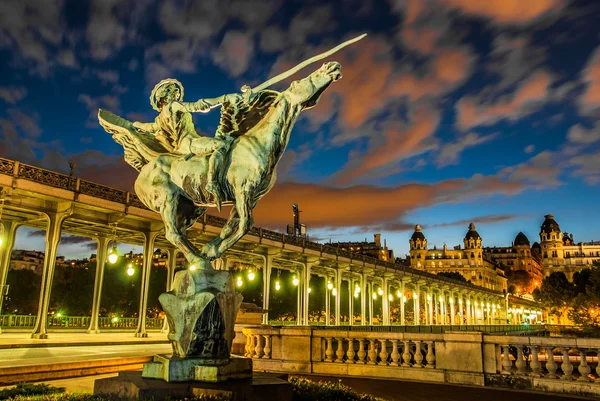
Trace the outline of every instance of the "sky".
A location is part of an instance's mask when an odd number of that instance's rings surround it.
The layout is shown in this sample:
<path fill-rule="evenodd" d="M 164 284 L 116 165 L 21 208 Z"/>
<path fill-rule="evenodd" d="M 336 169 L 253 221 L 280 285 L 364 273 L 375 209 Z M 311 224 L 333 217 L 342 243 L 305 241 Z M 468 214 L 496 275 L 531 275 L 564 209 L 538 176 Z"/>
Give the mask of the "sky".
<path fill-rule="evenodd" d="M 131 191 L 137 172 L 123 161 L 123 149 L 99 126 L 96 116 L 99 107 L 134 121 L 151 122 L 156 115 L 147 100 L 154 84 L 168 76 L 184 83 L 186 101 L 238 92 L 243 85 L 256 85 L 302 61 L 364 32 L 368 37 L 329 58 L 342 64 L 343 78 L 330 86 L 314 109 L 305 111 L 295 126 L 286 152 L 279 164 L 277 184 L 255 209 L 255 225 L 283 231 L 292 220 L 291 204 L 297 203 L 311 239 L 322 241 L 370 240 L 379 232 L 398 256 L 406 255 L 414 224 L 421 224 L 431 246 L 460 245 L 470 222 L 475 223 L 485 246 L 508 246 L 520 230 L 535 242 L 545 214 L 554 214 L 563 231 L 573 233 L 576 241 L 600 240 L 598 228 L 600 179 L 600 1 L 537 0 L 352 0 L 338 1 L 242 0 L 164 1 L 74 0 L 5 0 L 0 3 L 0 156 L 67 173 L 69 159 L 76 162 L 75 176 Z M 88 256 L 93 246 L 86 239 L 63 240 L 60 252 L 68 256 Z M 194 116 L 195 126 L 202 135 L 213 135 L 219 121 L 219 110 Z M 21 228 L 16 247 L 43 250 L 43 233 Z M 296 74 L 296 80 L 319 68 L 319 63 Z M 272 88 L 284 90 L 289 80 Z"/>

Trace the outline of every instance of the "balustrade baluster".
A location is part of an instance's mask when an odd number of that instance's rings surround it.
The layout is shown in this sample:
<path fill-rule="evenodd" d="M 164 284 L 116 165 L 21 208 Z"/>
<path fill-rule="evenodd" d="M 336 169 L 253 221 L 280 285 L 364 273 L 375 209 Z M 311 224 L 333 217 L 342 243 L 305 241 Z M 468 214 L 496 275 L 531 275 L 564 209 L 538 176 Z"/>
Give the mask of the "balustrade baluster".
<path fill-rule="evenodd" d="M 399 366 L 398 362 L 401 356 L 399 352 L 398 351 L 398 340 L 391 340 L 393 349 L 392 350 L 391 357 L 392 363 L 391 361 L 390 366 Z"/>
<path fill-rule="evenodd" d="M 412 367 L 419 368 L 423 368 L 423 366 L 422 362 L 424 358 L 422 353 L 421 346 L 422 341 L 414 341 L 415 343 L 415 350 L 414 357 L 415 363 Z"/>
<path fill-rule="evenodd" d="M 258 334 L 254 337 L 256 337 L 256 341 L 255 354 L 253 357 L 254 358 L 261 358 L 263 354 L 263 348 L 261 340 L 262 335 Z"/>
<path fill-rule="evenodd" d="M 347 338 L 348 344 L 347 358 L 345 362 L 351 364 L 355 363 L 355 359 L 354 359 L 356 354 L 354 350 L 354 339 L 350 338 Z"/>
<path fill-rule="evenodd" d="M 338 343 L 336 353 L 336 358 L 335 362 L 338 363 L 342 363 L 345 361 L 343 360 L 345 353 L 343 347 L 343 338 L 338 338 L 337 343 Z"/>
<path fill-rule="evenodd" d="M 517 351 L 517 357 L 515 363 L 515 365 L 517 369 L 517 373 L 523 375 L 527 374 L 526 373 L 526 362 L 523 355 L 523 345 L 516 345 Z"/>
<path fill-rule="evenodd" d="M 573 378 L 572 374 L 573 368 L 573 366 L 570 360 L 569 355 L 569 349 L 568 347 L 566 348 L 559 348 L 563 355 L 563 357 L 562 362 L 560 367 L 563 372 L 563 377 L 562 375 L 561 379 L 566 380 L 572 380 Z"/>
<path fill-rule="evenodd" d="M 367 364 L 374 365 L 378 362 L 376 362 L 377 356 L 375 339 L 368 339 L 369 343 L 368 360 Z"/>
<path fill-rule="evenodd" d="M 547 358 L 546 369 L 548 370 L 548 374 L 545 376 L 548 378 L 557 378 L 556 372 L 557 370 L 557 366 L 556 362 L 554 358 L 553 349 L 555 348 L 551 347 L 547 347 Z"/>
<path fill-rule="evenodd" d="M 253 356 L 254 350 L 254 335 L 250 334 L 248 334 L 247 337 L 248 344 L 246 356 L 251 358 Z"/>
<path fill-rule="evenodd" d="M 581 360 L 579 365 L 578 370 L 581 376 L 580 376 L 579 380 L 582 381 L 591 381 L 591 380 L 589 376 L 591 372 L 591 368 L 587 362 L 587 358 L 586 351 L 588 350 L 583 349 L 579 349 L 580 357 Z"/>
<path fill-rule="evenodd" d="M 427 350 L 426 361 L 427 365 L 424 367 L 429 368 L 435 368 L 435 360 L 436 360 L 434 352 L 434 342 L 432 341 L 428 341 L 427 344 Z"/>
<path fill-rule="evenodd" d="M 264 359 L 271 359 L 271 337 L 270 335 L 266 335 L 264 336 L 265 338 L 264 355 L 261 357 Z"/>
<path fill-rule="evenodd" d="M 532 371 L 531 375 L 534 376 L 540 376 L 542 371 L 541 367 L 541 363 L 539 362 L 538 347 L 536 346 L 530 346 L 532 358 L 530 365 Z"/>
<path fill-rule="evenodd" d="M 402 356 L 403 362 L 401 366 L 406 367 L 411 367 L 411 363 L 410 363 L 412 358 L 410 352 L 410 341 L 404 341 L 403 344 L 404 344 L 404 348 Z"/>
<path fill-rule="evenodd" d="M 387 351 L 387 342 L 384 338 L 383 340 L 379 340 L 381 348 L 379 355 L 380 360 L 379 364 L 382 365 L 387 365 L 388 363 L 387 361 L 389 354 Z"/>
<path fill-rule="evenodd" d="M 510 374 L 511 372 L 512 367 L 512 363 L 510 359 L 509 346 L 510 345 L 504 345 L 503 347 L 502 345 L 503 353 L 502 365 L 502 369 L 501 373 L 506 374 Z"/>
<path fill-rule="evenodd" d="M 359 341 L 359 350 L 357 354 L 358 358 L 358 359 L 357 363 L 361 364 L 365 364 L 365 361 L 366 353 L 364 348 L 364 344 L 365 340 L 361 338 L 361 339 L 357 340 Z"/>
<path fill-rule="evenodd" d="M 333 338 L 325 338 L 326 344 L 326 351 L 325 353 L 326 357 L 325 361 L 328 362 L 333 362 L 333 360 L 332 358 L 334 354 L 333 348 L 332 346 Z"/>

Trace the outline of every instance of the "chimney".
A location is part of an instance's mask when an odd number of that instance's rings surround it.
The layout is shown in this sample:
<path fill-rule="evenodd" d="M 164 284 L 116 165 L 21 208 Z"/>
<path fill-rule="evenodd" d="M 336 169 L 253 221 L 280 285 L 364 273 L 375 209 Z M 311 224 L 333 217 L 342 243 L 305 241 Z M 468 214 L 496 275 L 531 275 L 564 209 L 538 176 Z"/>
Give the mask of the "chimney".
<path fill-rule="evenodd" d="M 374 240 L 377 247 L 380 248 L 381 246 L 381 234 L 374 234 Z"/>

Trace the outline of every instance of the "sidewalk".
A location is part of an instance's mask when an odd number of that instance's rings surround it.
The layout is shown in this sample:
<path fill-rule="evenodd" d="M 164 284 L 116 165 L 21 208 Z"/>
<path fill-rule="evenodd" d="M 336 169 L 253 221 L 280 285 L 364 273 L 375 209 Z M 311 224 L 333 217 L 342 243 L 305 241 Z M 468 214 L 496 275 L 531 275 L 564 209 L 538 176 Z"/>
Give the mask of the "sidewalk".
<path fill-rule="evenodd" d="M 23 348 L 69 347 L 78 346 L 126 345 L 129 344 L 168 344 L 167 334 L 159 331 L 149 332 L 147 338 L 136 338 L 133 332 L 128 332 L 89 334 L 85 332 L 72 332 L 68 333 L 54 332 L 49 333 L 48 338 L 43 340 L 37 339 L 30 339 L 30 332 L 3 332 L 0 336 L 0 349 Z"/>

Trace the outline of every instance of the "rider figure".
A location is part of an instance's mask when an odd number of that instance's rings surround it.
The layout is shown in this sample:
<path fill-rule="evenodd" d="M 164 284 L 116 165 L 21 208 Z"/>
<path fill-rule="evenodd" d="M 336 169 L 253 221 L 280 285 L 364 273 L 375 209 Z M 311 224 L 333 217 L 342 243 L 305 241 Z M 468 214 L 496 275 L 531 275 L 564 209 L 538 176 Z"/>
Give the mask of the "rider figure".
<path fill-rule="evenodd" d="M 229 148 L 233 138 L 222 131 L 220 125 L 214 138 L 199 136 L 194 128 L 191 112 L 200 112 L 205 113 L 226 102 L 236 104 L 244 99 L 242 95 L 236 94 L 225 95 L 215 98 L 201 99 L 195 102 L 183 102 L 183 87 L 179 81 L 172 79 L 166 79 L 157 84 L 152 92 L 150 99 L 153 108 L 160 112 L 153 123 L 133 122 L 134 127 L 153 134 L 169 152 L 186 155 L 186 160 L 195 155 L 203 156 L 209 154 L 206 191 L 213 195 L 218 210 L 221 206 L 222 195 L 217 181 L 217 171 L 219 171 L 225 155 Z M 241 88 L 249 93 L 248 87 Z"/>

